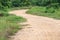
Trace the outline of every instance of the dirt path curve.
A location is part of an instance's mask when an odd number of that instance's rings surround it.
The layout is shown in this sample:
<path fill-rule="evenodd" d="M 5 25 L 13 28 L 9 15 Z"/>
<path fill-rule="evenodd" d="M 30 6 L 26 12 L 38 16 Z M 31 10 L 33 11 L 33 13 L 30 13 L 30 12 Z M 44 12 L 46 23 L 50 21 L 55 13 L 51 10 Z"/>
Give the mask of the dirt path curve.
<path fill-rule="evenodd" d="M 27 14 L 26 13 L 27 10 L 23 10 L 22 8 L 22 10 L 18 10 L 12 11 L 10 13 L 18 15 L 16 16 L 21 16 L 27 19 L 27 22 L 21 24 L 30 24 L 26 26 L 23 26 L 25 27 L 21 30 L 20 30 L 14 35 L 12 40 L 60 40 L 60 20 L 55 20 L 51 18 L 44 17 L 40 16 L 38 16 Z"/>

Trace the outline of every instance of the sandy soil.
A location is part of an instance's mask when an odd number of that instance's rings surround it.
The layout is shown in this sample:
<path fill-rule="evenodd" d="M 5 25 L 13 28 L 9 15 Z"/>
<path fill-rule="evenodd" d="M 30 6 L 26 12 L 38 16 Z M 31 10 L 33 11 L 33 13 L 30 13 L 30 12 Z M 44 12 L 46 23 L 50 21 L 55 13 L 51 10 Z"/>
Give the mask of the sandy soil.
<path fill-rule="evenodd" d="M 23 29 L 18 31 L 14 36 L 13 35 L 11 40 L 60 40 L 60 20 L 56 20 L 51 18 L 46 17 L 38 16 L 27 14 L 26 13 L 27 10 L 22 10 L 24 9 L 20 10 L 15 10 L 10 12 L 10 13 L 15 14 L 18 16 L 21 16 L 27 19 L 27 22 L 23 23 L 20 23 L 24 25 L 25 25 Z"/>

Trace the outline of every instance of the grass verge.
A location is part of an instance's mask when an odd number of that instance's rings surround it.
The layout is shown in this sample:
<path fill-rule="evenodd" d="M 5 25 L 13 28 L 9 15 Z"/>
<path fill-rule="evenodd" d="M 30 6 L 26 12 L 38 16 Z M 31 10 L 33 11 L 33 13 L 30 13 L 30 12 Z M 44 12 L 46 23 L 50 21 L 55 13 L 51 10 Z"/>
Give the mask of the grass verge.
<path fill-rule="evenodd" d="M 27 20 L 25 18 L 21 17 L 15 15 L 5 14 L 5 12 L 1 12 L 4 14 L 0 14 L 0 40 L 8 40 L 9 36 L 12 35 L 20 29 L 23 27 L 19 24 L 17 23 L 24 22 Z"/>
<path fill-rule="evenodd" d="M 23 7 L 16 7 L 10 8 L 8 9 L 9 11 L 16 10 L 25 9 L 29 9 L 33 6 L 25 6 Z"/>
<path fill-rule="evenodd" d="M 28 14 L 32 14 L 35 15 L 48 17 L 58 19 L 60 19 L 60 7 L 59 9 L 55 9 L 51 8 L 47 10 L 46 7 L 33 7 L 27 11 Z M 53 10 L 55 10 L 54 14 L 53 11 Z M 47 11 L 47 12 L 46 13 L 46 11 Z"/>

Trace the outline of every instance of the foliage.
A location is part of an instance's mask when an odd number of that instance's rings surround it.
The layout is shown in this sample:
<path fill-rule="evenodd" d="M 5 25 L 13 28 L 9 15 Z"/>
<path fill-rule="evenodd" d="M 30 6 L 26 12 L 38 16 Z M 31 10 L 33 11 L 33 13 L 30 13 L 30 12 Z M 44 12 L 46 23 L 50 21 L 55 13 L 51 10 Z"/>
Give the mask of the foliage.
<path fill-rule="evenodd" d="M 60 19 L 60 8 L 58 9 L 52 8 L 48 8 L 48 10 L 46 10 L 46 7 L 33 7 L 26 12 L 29 14 L 31 14 L 41 16 L 49 17 L 57 19 Z"/>
<path fill-rule="evenodd" d="M 8 15 L 10 16 L 6 16 L 0 17 L 0 40 L 8 40 L 6 39 L 10 36 L 9 35 L 15 34 L 13 33 L 18 32 L 16 31 L 22 28 L 22 26 L 17 24 L 20 22 L 23 22 L 27 20 L 25 19 L 24 18 L 13 15 Z"/>
<path fill-rule="evenodd" d="M 16 23 L 21 22 L 23 22 L 27 20 L 25 19 L 22 17 L 21 17 L 14 15 L 10 14 L 12 15 L 10 15 L 6 17 L 0 18 L 6 20 L 7 21 Z"/>
<path fill-rule="evenodd" d="M 56 9 L 58 9 L 60 7 L 60 1 L 59 0 L 0 0 L 0 10 L 7 11 L 9 8 L 16 8 L 16 7 L 21 7 L 22 8 L 24 7 L 26 8 L 26 7 L 29 7 L 29 6 L 42 6 L 42 7 L 46 7 L 46 10 L 45 10 L 46 13 L 50 13 L 50 12 L 52 13 L 55 12 Z M 7 15 L 9 15 L 4 12 L 4 13 L 2 12 L 2 14 Z M 20 9 L 20 8 L 17 8 Z M 27 6 L 25 7 L 25 6 Z M 52 9 L 52 10 L 51 10 Z"/>
<path fill-rule="evenodd" d="M 58 0 L 0 0 L 0 7 L 1 7 L 5 6 L 3 7 L 8 6 L 8 8 L 12 7 L 16 7 L 27 6 L 31 6 L 29 5 L 34 6 L 47 6 L 51 4 L 56 3 L 54 4 L 59 3 L 60 5 L 60 1 Z"/>

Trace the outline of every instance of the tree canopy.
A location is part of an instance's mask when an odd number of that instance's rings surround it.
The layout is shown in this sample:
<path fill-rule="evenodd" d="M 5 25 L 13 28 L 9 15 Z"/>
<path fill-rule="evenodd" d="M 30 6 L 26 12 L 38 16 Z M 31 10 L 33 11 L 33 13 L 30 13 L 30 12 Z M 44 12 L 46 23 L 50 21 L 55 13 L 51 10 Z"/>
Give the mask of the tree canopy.
<path fill-rule="evenodd" d="M 25 6 L 47 6 L 53 4 L 57 4 L 55 5 L 59 4 L 60 6 L 60 0 L 0 0 L 0 9 L 4 7 L 8 7 L 8 8 L 12 7 L 16 7 Z"/>

